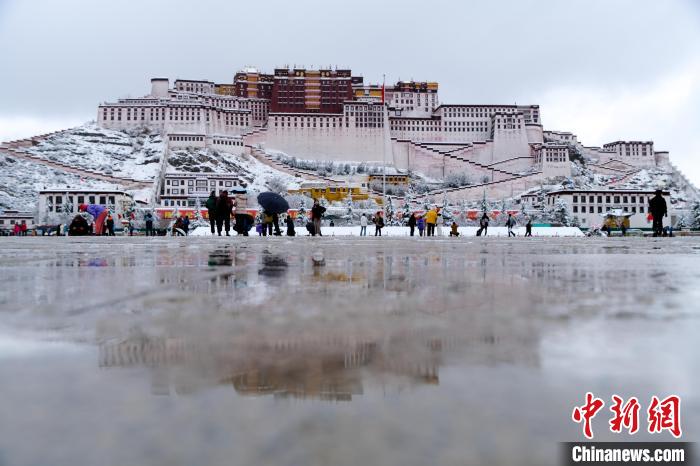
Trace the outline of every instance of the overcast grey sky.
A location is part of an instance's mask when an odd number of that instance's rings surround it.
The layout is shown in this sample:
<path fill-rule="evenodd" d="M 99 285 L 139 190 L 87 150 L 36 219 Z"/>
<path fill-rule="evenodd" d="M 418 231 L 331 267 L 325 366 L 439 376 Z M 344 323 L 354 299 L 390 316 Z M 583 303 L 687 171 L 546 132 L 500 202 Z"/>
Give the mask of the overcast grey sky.
<path fill-rule="evenodd" d="M 589 146 L 620 139 L 655 140 L 657 150 L 670 150 L 671 160 L 682 168 L 696 184 L 700 184 L 700 140 L 697 135 L 700 124 L 700 0 L 528 0 L 398 1 L 356 0 L 349 2 L 307 0 L 285 1 L 199 1 L 0 0 L 0 140 L 71 126 L 94 118 L 99 101 L 148 94 L 150 77 L 190 78 L 229 82 L 237 70 L 249 64 L 268 71 L 279 65 L 344 66 L 372 81 L 407 79 L 439 81 L 442 103 L 505 103 L 540 104 L 544 129 L 570 130 Z"/>

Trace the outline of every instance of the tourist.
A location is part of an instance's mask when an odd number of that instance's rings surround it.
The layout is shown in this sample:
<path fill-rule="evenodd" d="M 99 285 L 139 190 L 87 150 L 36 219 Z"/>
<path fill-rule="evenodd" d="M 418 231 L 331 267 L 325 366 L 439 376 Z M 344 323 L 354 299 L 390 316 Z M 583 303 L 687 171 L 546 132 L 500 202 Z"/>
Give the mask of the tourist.
<path fill-rule="evenodd" d="M 110 236 L 115 236 L 114 227 L 114 220 L 111 214 L 108 214 L 107 219 L 105 223 L 106 227 L 106 233 Z"/>
<path fill-rule="evenodd" d="M 419 233 L 420 238 L 424 235 L 425 225 L 425 220 L 423 216 L 418 216 L 418 217 L 416 222 Z"/>
<path fill-rule="evenodd" d="M 329 227 L 334 227 L 335 225 L 333 220 L 330 220 L 329 225 Z"/>
<path fill-rule="evenodd" d="M 210 226 L 211 234 L 214 235 L 216 226 L 216 210 L 217 202 L 216 195 L 214 189 L 210 193 L 209 198 L 206 200 L 205 205 L 207 209 L 209 222 L 210 222 Z"/>
<path fill-rule="evenodd" d="M 277 213 L 273 213 L 272 216 L 272 224 L 274 228 L 274 235 L 276 236 L 280 236 L 282 235 L 281 230 L 279 224 L 279 216 Z"/>
<path fill-rule="evenodd" d="M 128 231 L 129 236 L 133 236 L 134 228 L 135 228 L 134 224 L 134 220 L 133 217 L 130 217 L 128 221 Z"/>
<path fill-rule="evenodd" d="M 20 236 L 21 234 L 21 227 L 19 223 L 15 223 L 14 227 L 13 228 L 13 232 L 14 236 Z"/>
<path fill-rule="evenodd" d="M 365 213 L 363 213 L 360 218 L 360 236 L 366 236 L 366 232 L 368 223 L 368 221 L 367 217 Z"/>
<path fill-rule="evenodd" d="M 314 228 L 314 232 L 313 236 L 317 235 L 322 236 L 321 229 L 321 221 L 322 217 L 326 210 L 326 208 L 320 205 L 319 200 L 315 198 L 313 206 L 311 210 L 312 216 L 312 220 Z"/>
<path fill-rule="evenodd" d="M 459 236 L 458 227 L 457 223 L 454 220 L 451 225 L 451 230 L 449 234 L 450 237 L 455 236 L 453 237 L 457 237 Z"/>
<path fill-rule="evenodd" d="M 489 218 L 485 211 L 480 220 L 480 228 L 477 232 L 477 236 L 482 236 L 480 235 L 486 236 L 489 223 Z"/>
<path fill-rule="evenodd" d="M 438 214 L 435 208 L 428 211 L 425 215 L 425 220 L 427 227 L 426 236 L 435 236 L 435 229 L 437 222 L 438 218 Z"/>
<path fill-rule="evenodd" d="M 272 214 L 266 211 L 263 211 L 262 218 L 262 236 L 266 236 L 269 234 L 271 237 L 273 233 L 273 219 Z"/>
<path fill-rule="evenodd" d="M 407 222 L 407 224 L 410 230 L 410 236 L 412 237 L 414 236 L 414 232 L 416 225 L 416 218 L 414 213 L 411 213 L 411 214 Z"/>
<path fill-rule="evenodd" d="M 223 226 L 227 236 L 230 236 L 230 218 L 233 205 L 232 200 L 228 196 L 228 192 L 224 190 L 220 194 L 217 200 L 216 207 L 216 222 L 218 235 L 221 236 L 222 228 Z"/>
<path fill-rule="evenodd" d="M 182 216 L 182 228 L 185 233 L 186 237 L 189 233 L 189 228 L 190 222 L 189 218 L 187 214 L 186 214 Z"/>
<path fill-rule="evenodd" d="M 70 236 L 84 236 L 90 234 L 90 227 L 86 219 L 82 215 L 78 214 L 73 219 L 69 227 L 68 234 Z"/>
<path fill-rule="evenodd" d="M 373 222 L 375 225 L 375 236 L 382 236 L 382 231 L 381 231 L 384 226 L 384 221 L 382 216 L 382 212 L 377 212 L 373 220 Z"/>
<path fill-rule="evenodd" d="M 294 221 L 291 215 L 287 215 L 285 221 L 287 230 L 286 231 L 287 236 L 295 236 L 295 232 Z"/>
<path fill-rule="evenodd" d="M 182 217 L 177 217 L 173 225 L 172 230 L 172 236 L 184 236 L 185 234 L 183 226 L 183 217 L 181 216 Z"/>
<path fill-rule="evenodd" d="M 153 230 L 153 218 L 152 213 L 148 212 L 145 214 L 146 236 L 155 236 L 155 234 Z"/>
<path fill-rule="evenodd" d="M 531 237 L 532 235 L 532 223 L 531 219 L 528 219 L 528 223 L 527 221 L 525 228 L 526 228 L 525 236 L 527 237 Z"/>
<path fill-rule="evenodd" d="M 506 224 L 508 233 L 508 237 L 514 236 L 512 237 L 516 236 L 514 232 L 513 231 L 514 225 L 515 227 L 516 222 L 512 214 L 508 214 L 508 217 L 505 224 Z"/>
<path fill-rule="evenodd" d="M 620 224 L 621 236 L 626 236 L 626 233 L 629 228 L 630 224 L 629 217 L 624 216 L 620 221 Z"/>
<path fill-rule="evenodd" d="M 649 212 L 653 219 L 653 237 L 657 237 L 663 235 L 663 217 L 667 215 L 667 205 L 660 189 L 655 190 L 655 196 L 649 200 Z"/>
<path fill-rule="evenodd" d="M 257 222 L 255 229 L 256 229 L 256 233 L 260 236 L 263 236 L 263 231 L 264 227 L 262 222 L 260 221 Z"/>
<path fill-rule="evenodd" d="M 249 231 L 252 219 L 247 210 L 247 196 L 246 192 L 239 192 L 235 194 L 235 232 L 244 236 L 248 236 L 248 231 Z"/>

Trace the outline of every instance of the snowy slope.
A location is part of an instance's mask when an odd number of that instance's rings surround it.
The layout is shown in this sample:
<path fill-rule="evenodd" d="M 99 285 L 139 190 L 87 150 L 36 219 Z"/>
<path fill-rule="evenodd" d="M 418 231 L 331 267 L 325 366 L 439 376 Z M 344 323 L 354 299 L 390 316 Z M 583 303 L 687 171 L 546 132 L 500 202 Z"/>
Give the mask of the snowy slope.
<path fill-rule="evenodd" d="M 301 181 L 300 179 L 266 165 L 249 155 L 236 155 L 218 150 L 204 149 L 172 150 L 167 157 L 167 172 L 199 172 L 206 173 L 221 172 L 239 175 L 240 179 L 246 181 L 249 191 L 262 192 L 268 190 L 267 184 L 274 179 L 281 181 L 289 189 L 297 189 Z"/>
<path fill-rule="evenodd" d="M 82 180 L 78 175 L 51 168 L 44 165 L 5 156 L 0 152 L 0 209 L 11 209 L 29 211 L 33 210 L 37 201 L 37 191 L 42 188 L 57 185 L 65 185 L 86 187 L 112 188 L 112 184 L 100 181 L 87 179 Z"/>
<path fill-rule="evenodd" d="M 52 135 L 35 146 L 26 148 L 27 152 L 48 160 L 62 162 L 75 167 L 96 170 L 107 175 L 140 180 L 153 180 L 159 173 L 164 144 L 160 135 L 143 132 L 128 133 L 103 129 L 90 123 L 85 125 Z"/>

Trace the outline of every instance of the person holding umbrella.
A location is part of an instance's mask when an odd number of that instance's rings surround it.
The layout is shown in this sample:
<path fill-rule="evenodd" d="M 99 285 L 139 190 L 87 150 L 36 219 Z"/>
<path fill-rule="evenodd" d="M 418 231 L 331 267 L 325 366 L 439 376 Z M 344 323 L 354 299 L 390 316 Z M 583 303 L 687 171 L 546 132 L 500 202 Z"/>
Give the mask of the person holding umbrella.
<path fill-rule="evenodd" d="M 264 211 L 264 223 L 263 228 L 268 228 L 271 236 L 273 224 L 275 230 L 274 234 L 277 236 L 281 236 L 281 231 L 279 227 L 279 214 L 286 213 L 289 209 L 289 204 L 281 195 L 271 192 L 265 192 L 258 195 L 257 201 Z"/>

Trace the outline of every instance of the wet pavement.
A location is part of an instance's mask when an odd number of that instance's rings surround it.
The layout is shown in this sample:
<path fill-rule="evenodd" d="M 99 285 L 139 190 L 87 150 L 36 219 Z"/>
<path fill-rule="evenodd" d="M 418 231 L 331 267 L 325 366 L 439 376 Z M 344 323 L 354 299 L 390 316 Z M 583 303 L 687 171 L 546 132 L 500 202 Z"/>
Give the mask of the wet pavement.
<path fill-rule="evenodd" d="M 250 238 L 7 238 L 0 241 L 0 465 L 239 465 L 540 465 L 559 464 L 559 441 L 582 441 L 581 426 L 571 421 L 571 408 L 582 403 L 587 390 L 608 401 L 613 393 L 644 400 L 673 393 L 681 395 L 684 440 L 695 441 L 700 425 L 698 332 L 700 327 L 700 239 L 487 238 L 441 239 L 378 238 Z M 638 433 L 632 438 L 607 431 L 607 412 L 594 420 L 596 440 L 672 440 L 671 435 Z"/>

